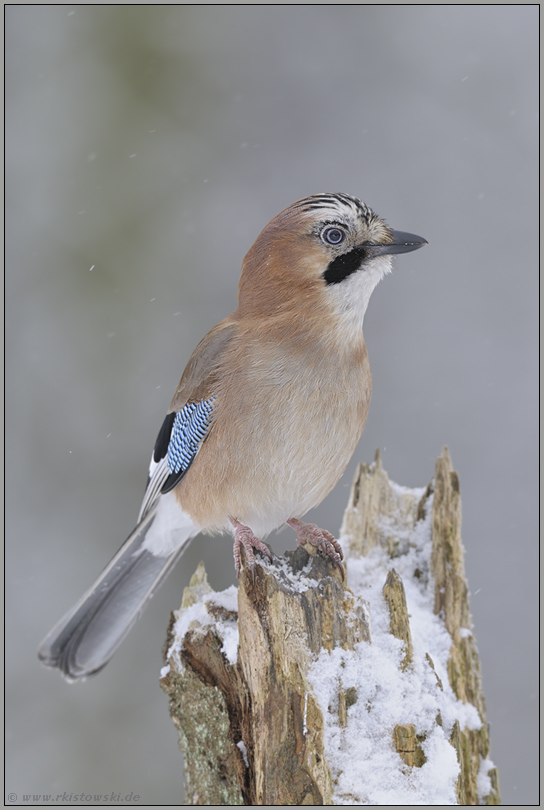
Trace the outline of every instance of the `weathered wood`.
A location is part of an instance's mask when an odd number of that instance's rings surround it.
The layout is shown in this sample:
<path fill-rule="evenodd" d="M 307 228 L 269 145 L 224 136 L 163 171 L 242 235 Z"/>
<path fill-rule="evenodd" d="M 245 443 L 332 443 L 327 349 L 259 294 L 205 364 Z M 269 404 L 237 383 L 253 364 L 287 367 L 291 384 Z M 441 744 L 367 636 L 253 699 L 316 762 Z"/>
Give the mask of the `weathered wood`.
<path fill-rule="evenodd" d="M 420 767 L 426 762 L 426 758 L 421 746 L 424 739 L 421 735 L 416 735 L 415 724 L 404 725 L 396 724 L 394 731 L 394 735 L 395 747 L 401 758 L 409 767 Z"/>
<path fill-rule="evenodd" d="M 378 452 L 373 465 L 360 465 L 356 473 L 342 527 L 342 537 L 348 538 L 350 555 L 355 558 L 367 555 L 378 545 L 393 559 L 407 552 L 410 540 L 402 541 L 409 528 L 425 518 L 430 504 L 432 549 L 429 572 L 416 569 L 413 574 L 419 581 L 428 579 L 428 585 L 434 589 L 434 613 L 442 618 L 452 641 L 447 664 L 448 682 L 461 702 L 471 704 L 477 709 L 481 722 L 480 729 L 461 728 L 459 722 L 455 722 L 450 740 L 456 751 L 460 769 L 456 790 L 458 803 L 462 805 L 499 804 L 498 773 L 494 766 L 487 771 L 491 789 L 485 797 L 478 796 L 478 778 L 481 773 L 481 764 L 489 758 L 489 734 L 478 653 L 474 636 L 469 604 L 469 593 L 464 566 L 464 549 L 461 537 L 461 503 L 459 477 L 453 468 L 448 448 L 444 448 L 436 463 L 435 476 L 419 500 L 413 492 L 392 483 L 383 469 Z M 391 615 L 390 632 L 405 643 L 405 653 L 401 666 L 404 670 L 413 656 L 409 621 L 402 581 L 393 568 L 384 586 L 384 593 Z M 412 725 L 395 728 L 395 744 L 404 760 L 407 750 L 414 750 L 415 730 Z M 427 652 L 428 664 L 435 670 L 433 661 Z M 439 686 L 443 689 L 441 679 L 436 675 Z"/>
<path fill-rule="evenodd" d="M 426 721 L 416 705 L 411 723 L 409 707 L 392 706 L 387 714 L 400 719 L 383 728 L 384 745 L 398 755 L 398 765 L 391 761 L 397 785 L 406 785 L 408 805 L 415 784 L 409 773 L 435 767 L 433 722 L 452 760 L 449 804 L 499 804 L 497 773 L 489 759 L 489 737 L 478 657 L 473 634 L 463 562 L 459 482 L 446 449 L 437 461 L 435 479 L 425 490 L 408 490 L 389 481 L 378 454 L 373 466 L 359 465 L 341 530 L 349 581 L 356 584 L 355 593 L 348 589 L 332 562 L 300 548 L 270 562 L 260 559 L 253 573 L 243 568 L 236 597 L 233 588 L 219 595 L 211 590 L 201 565 L 184 593 L 182 608 L 172 620 L 165 649 L 166 666 L 160 683 L 170 699 L 170 709 L 186 759 L 186 804 L 304 805 L 388 803 L 358 779 L 345 781 L 342 770 L 364 773 L 364 760 L 355 761 L 349 736 L 367 722 L 376 723 L 371 697 L 361 698 L 367 684 L 341 668 L 363 660 L 371 639 L 369 606 L 361 594 L 377 585 L 375 576 L 382 576 L 381 598 L 389 613 L 388 632 L 401 642 L 381 644 L 384 651 L 399 649 L 396 677 L 429 693 L 422 705 L 438 706 Z M 422 647 L 421 635 L 414 637 L 404 581 L 423 600 L 442 640 L 440 649 Z M 316 679 L 316 667 L 326 666 L 326 701 Z M 443 638 L 451 641 L 449 654 L 442 654 Z M 441 714 L 449 716 L 446 736 Z M 416 804 L 427 797 L 422 787 Z M 392 773 L 383 773 L 383 782 L 390 781 Z M 459 764 L 456 783 L 455 754 Z"/>
<path fill-rule="evenodd" d="M 187 632 L 183 663 L 178 657 L 172 658 L 168 673 L 161 679 L 161 686 L 169 698 L 170 714 L 179 735 L 179 743 L 185 758 L 185 803 L 191 805 L 245 805 L 240 784 L 244 784 L 246 769 L 242 752 L 233 741 L 233 725 L 239 703 L 243 698 L 242 684 L 237 684 L 240 690 L 234 706 L 227 703 L 234 690 L 222 690 L 212 681 L 215 676 L 220 683 L 236 683 L 236 668 L 230 665 L 222 653 L 222 646 L 219 634 L 209 629 L 205 636 L 197 632 Z M 181 613 L 207 599 L 209 616 L 221 617 L 222 609 L 213 602 L 213 592 L 207 581 L 204 565 L 200 563 L 188 587 L 184 590 Z M 164 649 L 165 659 L 173 639 L 172 632 L 176 617 L 172 614 Z M 195 629 L 202 626 L 195 620 Z M 222 614 L 228 620 L 235 618 Z"/>
<path fill-rule="evenodd" d="M 401 667 L 404 671 L 413 659 L 413 647 L 405 591 L 404 586 L 400 577 L 394 569 L 390 570 L 383 588 L 384 597 L 388 605 L 390 614 L 390 628 L 391 634 L 405 643 L 405 650 Z"/>
<path fill-rule="evenodd" d="M 332 804 L 332 784 L 324 749 L 323 716 L 306 676 L 315 656 L 320 650 L 351 649 L 360 641 L 370 639 L 366 602 L 344 588 L 339 571 L 330 561 L 299 548 L 272 565 L 257 565 L 253 574 L 246 568 L 241 573 L 238 592 L 239 651 L 236 664 L 228 663 L 224 654 L 220 623 L 195 622 L 184 635 L 181 653 L 170 652 L 170 671 L 160 681 L 170 700 L 170 711 L 180 734 L 180 743 L 186 758 L 187 804 L 312 805 Z M 200 587 L 200 599 L 210 618 L 221 617 L 221 609 L 200 582 L 191 583 Z M 353 690 L 339 688 L 339 699 L 346 709 L 354 700 Z M 185 611 L 192 600 L 186 589 L 184 599 Z M 238 779 L 239 794 L 233 788 L 233 773 Z M 206 788 L 201 775 L 208 770 Z M 166 644 L 169 650 L 173 640 L 171 634 Z M 230 727 L 223 722 L 227 714 L 230 718 Z M 218 744 L 209 745 L 215 737 Z"/>
<path fill-rule="evenodd" d="M 461 504 L 459 478 L 453 467 L 448 449 L 444 448 L 442 455 L 437 460 L 435 474 L 432 519 L 432 547 L 431 569 L 434 580 L 434 612 L 443 616 L 446 627 L 453 639 L 448 662 L 448 680 L 454 692 L 461 701 L 475 706 L 483 723 L 479 730 L 462 729 L 456 724 L 451 740 L 456 750 L 461 767 L 457 790 L 459 804 L 473 805 L 478 803 L 477 783 L 481 760 L 488 759 L 490 749 L 489 734 L 479 658 L 474 636 L 469 604 L 469 594 L 464 565 L 464 549 L 461 537 Z M 488 772 L 492 787 L 486 803 L 490 805 L 500 803 L 498 788 L 498 771 L 494 768 Z"/>

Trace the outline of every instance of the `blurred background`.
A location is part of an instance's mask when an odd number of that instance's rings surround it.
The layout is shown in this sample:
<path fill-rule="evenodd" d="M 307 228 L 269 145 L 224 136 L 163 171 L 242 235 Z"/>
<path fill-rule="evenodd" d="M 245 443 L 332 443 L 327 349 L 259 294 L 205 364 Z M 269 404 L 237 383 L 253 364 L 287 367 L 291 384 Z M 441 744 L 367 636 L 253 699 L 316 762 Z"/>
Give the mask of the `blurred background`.
<path fill-rule="evenodd" d="M 371 461 L 378 447 L 391 479 L 406 486 L 425 486 L 433 476 L 435 459 L 446 443 L 461 479 L 467 570 L 491 728 L 491 755 L 498 767 L 504 804 L 537 804 L 537 384 L 538 218 L 537 155 L 538 5 L 323 5 L 10 5 L 6 15 L 7 223 L 7 791 L 17 795 L 79 793 L 139 795 L 139 804 L 177 804 L 183 801 L 182 763 L 158 674 L 168 620 L 199 560 L 204 559 L 212 587 L 221 590 L 235 581 L 230 538 L 198 538 L 108 667 L 96 679 L 70 686 L 38 664 L 35 651 L 42 637 L 92 582 L 133 527 L 144 488 L 151 449 L 184 366 L 199 338 L 234 309 L 241 259 L 266 222 L 295 199 L 320 191 L 342 191 L 362 198 L 395 228 L 423 235 L 430 245 L 397 260 L 395 270 L 375 291 L 364 323 L 375 385 L 367 427 L 352 462 L 334 492 L 309 518 L 337 532 L 357 461 Z M 288 531 L 271 539 L 278 553 L 294 544 Z"/>

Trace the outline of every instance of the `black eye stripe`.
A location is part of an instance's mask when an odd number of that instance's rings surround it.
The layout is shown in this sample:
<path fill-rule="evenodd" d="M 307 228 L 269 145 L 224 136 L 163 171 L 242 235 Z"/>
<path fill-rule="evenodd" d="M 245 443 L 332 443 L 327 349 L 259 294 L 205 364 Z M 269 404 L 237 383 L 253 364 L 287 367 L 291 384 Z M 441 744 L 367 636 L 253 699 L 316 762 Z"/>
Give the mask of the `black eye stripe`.
<path fill-rule="evenodd" d="M 327 284 L 335 284 L 340 283 L 346 278 L 358 270 L 363 262 L 367 252 L 365 247 L 357 247 L 350 251 L 337 257 L 328 264 L 327 268 L 323 274 L 323 278 Z"/>

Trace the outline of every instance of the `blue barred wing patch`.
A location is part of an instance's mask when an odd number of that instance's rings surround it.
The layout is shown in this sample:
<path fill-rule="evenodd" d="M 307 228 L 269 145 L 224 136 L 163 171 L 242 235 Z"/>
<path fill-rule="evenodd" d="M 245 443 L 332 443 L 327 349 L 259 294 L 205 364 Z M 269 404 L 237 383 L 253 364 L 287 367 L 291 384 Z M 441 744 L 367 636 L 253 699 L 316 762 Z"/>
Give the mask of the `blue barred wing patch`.
<path fill-rule="evenodd" d="M 210 427 L 214 397 L 202 401 L 189 403 L 177 413 L 173 424 L 167 451 L 167 462 L 171 475 L 177 476 L 185 473 L 194 459 Z"/>
<path fill-rule="evenodd" d="M 211 426 L 214 399 L 213 396 L 204 401 L 187 403 L 179 412 L 172 412 L 167 415 L 159 432 L 151 459 L 146 490 L 141 507 L 139 520 L 141 520 L 156 503 L 161 495 L 171 491 L 183 477 L 194 460 Z"/>

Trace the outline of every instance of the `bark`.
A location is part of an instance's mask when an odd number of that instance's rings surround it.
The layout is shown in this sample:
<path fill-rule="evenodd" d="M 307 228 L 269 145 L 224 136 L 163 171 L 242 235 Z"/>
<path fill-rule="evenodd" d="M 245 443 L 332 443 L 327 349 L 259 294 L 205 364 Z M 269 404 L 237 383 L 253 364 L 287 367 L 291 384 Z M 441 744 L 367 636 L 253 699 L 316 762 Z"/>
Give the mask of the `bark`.
<path fill-rule="evenodd" d="M 347 734 L 350 713 L 361 708 L 356 688 L 337 678 L 336 696 L 324 710 L 317 697 L 308 673 L 322 651 L 360 649 L 360 642 L 371 642 L 369 606 L 362 597 L 351 592 L 331 562 L 303 547 L 257 566 L 253 573 L 243 568 L 236 597 L 211 591 L 202 563 L 185 591 L 181 610 L 172 617 L 164 652 L 170 670 L 161 678 L 185 758 L 186 804 L 315 805 L 343 803 L 335 793 L 339 772 L 331 770 L 332 752 L 327 746 L 326 724 L 332 720 Z M 461 510 L 458 478 L 446 448 L 437 461 L 435 478 L 422 495 L 390 483 L 378 455 L 373 466 L 359 465 L 340 534 L 347 556 L 348 579 L 350 564 L 380 548 L 392 563 L 414 545 L 410 533 L 425 520 L 431 508 L 432 551 L 428 570 L 414 570 L 419 586 L 432 590 L 429 606 L 445 625 L 452 639 L 446 673 L 456 698 L 475 707 L 482 722 L 477 730 L 462 728 L 456 720 L 450 738 L 460 766 L 456 790 L 458 804 L 478 804 L 478 775 L 489 754 L 489 737 L 478 655 L 471 624 L 460 531 Z M 415 657 L 404 583 L 391 563 L 382 592 L 389 610 L 391 634 L 404 643 L 399 670 L 409 673 Z M 403 769 L 415 770 L 426 764 L 425 738 L 412 723 L 398 723 L 386 733 Z M 492 788 L 480 803 L 499 804 L 496 768 L 486 772 Z M 434 671 L 435 690 L 445 690 L 430 654 L 425 653 L 426 665 Z M 369 803 L 355 794 L 348 803 Z M 238 631 L 237 655 L 231 648 Z"/>

